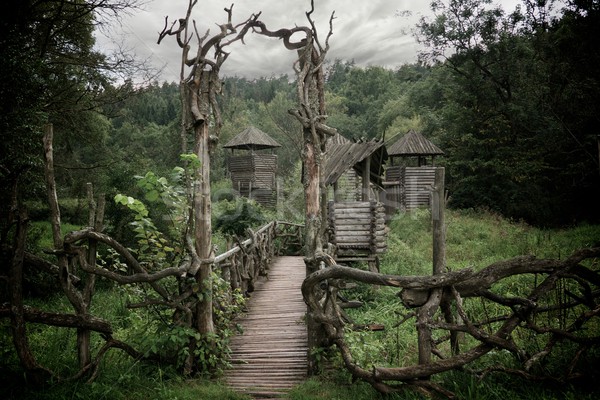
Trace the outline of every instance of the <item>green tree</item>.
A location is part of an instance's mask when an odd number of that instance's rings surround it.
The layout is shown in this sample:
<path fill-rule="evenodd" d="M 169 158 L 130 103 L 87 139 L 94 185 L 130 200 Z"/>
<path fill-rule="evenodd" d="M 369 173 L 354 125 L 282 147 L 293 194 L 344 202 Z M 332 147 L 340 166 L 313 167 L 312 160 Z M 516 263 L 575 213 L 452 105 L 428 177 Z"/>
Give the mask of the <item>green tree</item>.
<path fill-rule="evenodd" d="M 103 55 L 93 50 L 94 42 L 93 30 L 117 15 L 137 5 L 138 0 L 60 0 L 22 1 L 10 0 L 10 11 L 2 14 L 0 24 L 3 33 L 0 41 L 2 80 L 0 84 L 0 125 L 1 133 L 0 180 L 3 186 L 14 186 L 14 182 L 19 181 L 28 198 L 40 191 L 39 178 L 43 125 L 48 122 L 53 124 L 56 132 L 57 166 L 81 167 L 76 150 L 82 142 L 93 143 L 98 149 L 107 132 L 107 124 L 95 113 L 104 105 L 130 93 L 128 86 L 118 90 L 113 85 L 116 78 L 127 75 L 134 63 L 132 58 L 122 54 L 112 57 Z M 10 205 L 12 201 L 2 201 L 2 205 Z M 58 173 L 70 171 L 59 168 Z"/>
<path fill-rule="evenodd" d="M 564 90 L 565 86 L 555 80 L 556 67 L 568 65 L 575 68 L 563 55 L 550 51 L 562 22 L 550 19 L 552 2 L 525 2 L 525 11 L 519 8 L 509 15 L 486 0 L 452 0 L 447 2 L 435 2 L 431 5 L 436 17 L 432 20 L 423 19 L 419 25 L 421 42 L 429 46 L 421 57 L 441 63 L 450 72 L 442 88 L 443 106 L 436 111 L 444 124 L 437 126 L 443 139 L 442 147 L 447 153 L 453 204 L 460 207 L 486 206 L 510 216 L 544 224 L 566 222 L 582 214 L 572 206 L 578 197 L 589 198 L 591 189 L 598 176 L 593 174 L 594 157 L 589 157 L 592 132 L 575 132 L 563 123 L 562 103 L 577 101 L 577 95 Z M 585 97 L 587 103 L 598 97 L 590 92 Z M 585 81 L 597 82 L 597 76 L 586 75 Z M 584 211 L 589 218 L 593 211 L 589 208 Z M 578 87 L 579 83 L 567 86 Z"/>
<path fill-rule="evenodd" d="M 381 137 L 381 133 L 378 128 L 378 116 L 381 109 L 386 102 L 392 98 L 397 98 L 400 94 L 398 84 L 394 77 L 393 71 L 377 66 L 373 66 L 365 68 L 352 68 L 346 75 L 346 79 L 339 93 L 344 97 L 344 105 L 347 110 L 347 116 L 351 118 L 353 127 L 347 125 L 346 128 L 352 130 L 343 133 L 347 136 L 357 138 L 363 137 L 368 138 Z"/>
<path fill-rule="evenodd" d="M 1 255 L 2 275 L 10 277 L 9 297 L 3 291 L 0 295 L 10 299 L 12 309 L 11 322 L 14 343 L 26 375 L 31 375 L 32 381 L 41 383 L 48 378 L 50 372 L 38 365 L 29 348 L 22 312 L 23 308 L 22 288 L 27 216 L 22 207 L 22 200 L 31 198 L 41 191 L 42 153 L 51 154 L 53 130 L 49 123 L 61 134 L 54 143 L 58 154 L 53 164 L 68 172 L 58 182 L 65 182 L 74 177 L 72 165 L 65 169 L 66 161 L 80 162 L 93 156 L 91 152 L 77 152 L 81 141 L 102 143 L 109 125 L 105 119 L 97 114 L 102 106 L 129 91 L 118 90 L 112 85 L 116 77 L 131 68 L 131 58 L 112 59 L 93 50 L 94 43 L 93 30 L 110 15 L 114 16 L 134 6 L 138 0 L 43 0 L 39 1 L 9 1 L 8 11 L 0 17 L 1 36 L 0 41 L 0 67 L 4 74 L 0 88 L 0 125 L 1 133 L 0 180 L 3 189 L 0 201 Z M 64 255 L 59 255 L 61 286 L 78 316 L 87 314 L 95 281 L 91 279 L 85 282 L 85 293 L 77 292 L 70 283 L 67 271 L 67 261 Z M 54 171 L 50 168 L 47 177 L 51 202 L 54 242 L 57 252 L 62 246 Z M 77 340 L 80 368 L 90 364 L 90 330 L 78 326 Z M 42 132 L 47 134 L 42 148 Z"/>
<path fill-rule="evenodd" d="M 295 118 L 287 112 L 295 106 L 292 93 L 286 92 L 278 91 L 270 102 L 262 104 L 258 111 L 258 117 L 262 123 L 257 125 L 275 139 L 282 146 L 273 150 L 278 156 L 278 176 L 284 176 L 293 172 L 296 163 L 300 160 L 302 144 L 300 129 Z"/>

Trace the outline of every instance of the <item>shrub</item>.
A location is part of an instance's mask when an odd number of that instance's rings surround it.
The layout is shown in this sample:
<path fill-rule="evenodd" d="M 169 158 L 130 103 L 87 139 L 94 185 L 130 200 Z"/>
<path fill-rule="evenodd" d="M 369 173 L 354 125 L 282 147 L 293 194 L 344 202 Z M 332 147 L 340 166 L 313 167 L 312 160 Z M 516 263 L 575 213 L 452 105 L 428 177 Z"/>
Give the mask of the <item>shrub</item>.
<path fill-rule="evenodd" d="M 215 217 L 214 225 L 216 229 L 225 234 L 232 235 L 243 236 L 248 228 L 256 227 L 266 223 L 267 220 L 260 206 L 248 199 L 241 197 L 234 202 L 225 201 L 220 203 L 223 210 L 220 214 Z"/>

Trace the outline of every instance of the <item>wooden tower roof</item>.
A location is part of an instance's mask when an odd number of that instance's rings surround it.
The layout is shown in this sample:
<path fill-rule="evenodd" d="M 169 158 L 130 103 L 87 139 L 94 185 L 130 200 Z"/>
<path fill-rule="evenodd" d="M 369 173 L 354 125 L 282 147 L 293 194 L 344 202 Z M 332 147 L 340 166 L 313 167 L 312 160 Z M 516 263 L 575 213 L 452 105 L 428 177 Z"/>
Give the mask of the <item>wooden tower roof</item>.
<path fill-rule="evenodd" d="M 330 185 L 337 181 L 346 170 L 353 168 L 360 174 L 362 174 L 362 167 L 361 162 L 367 157 L 371 156 L 372 158 L 370 175 L 373 182 L 381 186 L 381 175 L 382 165 L 386 160 L 388 155 L 382 141 L 377 140 L 361 141 L 354 142 L 349 140 L 338 134 L 327 141 L 326 148 L 326 156 L 324 168 L 325 185 Z"/>
<path fill-rule="evenodd" d="M 427 139 L 420 133 L 410 129 L 410 131 L 397 141 L 387 148 L 388 156 L 428 156 L 443 155 L 444 153 L 442 150 Z"/>
<path fill-rule="evenodd" d="M 250 126 L 230 140 L 230 141 L 222 147 L 226 148 L 237 149 L 258 150 L 281 147 L 281 145 L 264 132 L 255 127 Z"/>

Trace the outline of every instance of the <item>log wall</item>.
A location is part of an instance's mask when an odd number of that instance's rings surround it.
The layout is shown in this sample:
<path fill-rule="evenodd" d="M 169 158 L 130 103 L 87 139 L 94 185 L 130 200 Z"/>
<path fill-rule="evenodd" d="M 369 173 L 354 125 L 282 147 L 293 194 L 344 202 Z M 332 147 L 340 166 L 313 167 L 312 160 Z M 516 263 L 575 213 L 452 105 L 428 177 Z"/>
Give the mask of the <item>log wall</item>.
<path fill-rule="evenodd" d="M 421 207 L 430 207 L 430 194 L 434 183 L 436 167 L 425 166 L 417 167 L 391 166 L 386 171 L 386 180 L 384 184 L 386 191 L 386 198 L 382 200 L 386 207 L 386 213 L 388 217 L 392 216 L 399 210 L 409 210 Z"/>
<path fill-rule="evenodd" d="M 383 204 L 374 201 L 364 202 L 336 202 L 330 201 L 328 207 L 329 240 L 336 248 L 336 255 L 338 259 L 351 257 L 364 258 L 373 258 L 387 250 L 387 229 L 385 225 L 385 211 Z"/>
<path fill-rule="evenodd" d="M 361 196 L 361 186 L 362 184 L 361 179 L 358 175 L 353 169 L 349 169 L 343 173 L 337 182 L 338 187 L 337 192 L 337 201 L 356 201 L 360 200 Z"/>
<path fill-rule="evenodd" d="M 261 154 L 249 154 L 231 157 L 228 160 L 228 170 L 231 177 L 233 189 L 239 192 L 241 196 L 252 198 L 262 205 L 272 207 L 276 204 L 276 185 L 277 155 L 259 153 Z"/>

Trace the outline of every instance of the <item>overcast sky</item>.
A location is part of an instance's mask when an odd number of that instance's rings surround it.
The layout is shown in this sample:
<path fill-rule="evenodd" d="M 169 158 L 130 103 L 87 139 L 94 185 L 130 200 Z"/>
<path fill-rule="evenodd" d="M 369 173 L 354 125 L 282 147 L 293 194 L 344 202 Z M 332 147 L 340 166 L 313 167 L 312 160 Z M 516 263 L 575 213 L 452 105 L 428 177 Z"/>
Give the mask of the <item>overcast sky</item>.
<path fill-rule="evenodd" d="M 329 28 L 329 16 L 335 12 L 328 59 L 354 60 L 356 64 L 362 66 L 377 65 L 392 68 L 416 61 L 419 47 L 413 35 L 415 24 L 423 15 L 429 15 L 429 0 L 315 0 L 315 10 L 313 16 L 320 38 L 324 40 Z M 112 41 L 122 41 L 126 48 L 133 49 L 139 59 L 148 59 L 154 67 L 164 69 L 159 80 L 178 81 L 179 75 L 181 51 L 174 37 L 167 37 L 157 46 L 158 33 L 163 29 L 165 15 L 171 21 L 184 17 L 189 0 L 149 0 L 142 11 L 138 11 L 133 15 L 123 17 L 120 26 L 112 26 L 109 37 L 99 34 L 97 40 L 98 49 L 109 51 Z M 202 34 L 209 28 L 212 35 L 218 31 L 217 25 L 226 22 L 227 16 L 223 8 L 233 4 L 233 24 L 242 22 L 253 13 L 262 12 L 260 19 L 272 30 L 309 24 L 304 13 L 310 8 L 310 0 L 199 0 L 192 15 Z M 294 52 L 287 50 L 279 40 L 255 35 L 246 35 L 245 44 L 238 42 L 228 48 L 231 53 L 222 70 L 222 76 L 236 76 L 249 78 L 279 76 L 283 74 L 294 76 L 292 65 L 295 59 Z"/>

